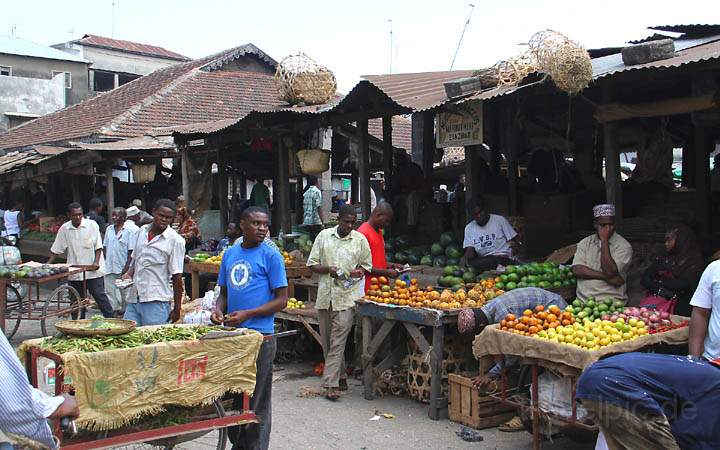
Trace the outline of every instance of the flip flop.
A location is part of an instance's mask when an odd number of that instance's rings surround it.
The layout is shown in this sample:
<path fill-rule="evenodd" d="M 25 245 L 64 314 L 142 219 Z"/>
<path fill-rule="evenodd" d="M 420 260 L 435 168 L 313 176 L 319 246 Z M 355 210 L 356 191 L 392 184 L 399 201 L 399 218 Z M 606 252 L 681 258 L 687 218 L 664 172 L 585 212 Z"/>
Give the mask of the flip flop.
<path fill-rule="evenodd" d="M 336 401 L 340 398 L 340 393 L 338 389 L 327 389 L 325 394 L 325 398 L 332 401 Z"/>
<path fill-rule="evenodd" d="M 498 431 L 509 432 L 513 432 L 524 431 L 525 427 L 521 420 L 519 416 L 514 416 L 513 418 L 498 427 Z"/>

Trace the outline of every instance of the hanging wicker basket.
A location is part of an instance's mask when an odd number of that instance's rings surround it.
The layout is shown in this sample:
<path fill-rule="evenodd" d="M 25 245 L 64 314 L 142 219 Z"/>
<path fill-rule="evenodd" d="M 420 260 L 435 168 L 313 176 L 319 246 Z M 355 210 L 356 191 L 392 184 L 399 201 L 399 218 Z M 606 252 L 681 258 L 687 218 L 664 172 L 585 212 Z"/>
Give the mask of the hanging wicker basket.
<path fill-rule="evenodd" d="M 297 157 L 302 173 L 309 175 L 317 175 L 329 170 L 330 166 L 329 167 L 331 152 L 326 150 L 313 148 L 314 149 L 302 149 L 297 152 Z"/>
<path fill-rule="evenodd" d="M 136 163 L 132 165 L 132 170 L 134 183 L 138 183 L 142 184 L 147 183 L 153 181 L 155 176 L 156 170 L 156 164 L 142 164 Z"/>
<path fill-rule="evenodd" d="M 315 105 L 325 103 L 332 99 L 335 94 L 337 86 L 334 74 L 328 69 L 318 64 L 308 56 L 302 53 L 284 58 L 277 66 L 275 77 L 278 82 L 278 87 L 282 98 L 292 104 Z"/>

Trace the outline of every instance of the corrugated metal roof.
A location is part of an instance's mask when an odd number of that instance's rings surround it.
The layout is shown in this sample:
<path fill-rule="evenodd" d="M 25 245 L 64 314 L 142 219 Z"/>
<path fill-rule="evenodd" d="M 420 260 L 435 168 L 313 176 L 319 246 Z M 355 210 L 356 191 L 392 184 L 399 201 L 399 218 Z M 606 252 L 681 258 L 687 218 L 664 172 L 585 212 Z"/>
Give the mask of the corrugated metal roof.
<path fill-rule="evenodd" d="M 71 142 L 71 144 L 82 149 L 88 150 L 107 151 L 123 151 L 146 150 L 171 150 L 175 148 L 173 137 L 167 135 L 163 136 L 151 136 L 145 135 L 137 137 L 115 141 L 98 143 Z"/>
<path fill-rule="evenodd" d="M 696 38 L 683 38 L 675 40 L 675 56 L 670 58 L 639 65 L 627 66 L 623 63 L 621 54 L 614 54 L 592 60 L 593 66 L 593 78 L 598 79 L 612 74 L 634 70 L 677 67 L 682 65 L 720 57 L 720 35 L 715 35 Z"/>
<path fill-rule="evenodd" d="M 651 30 L 667 31 L 668 32 L 682 33 L 690 35 L 720 34 L 720 24 L 688 24 L 682 25 L 664 25 L 647 27 Z"/>
<path fill-rule="evenodd" d="M 422 111 L 436 107 L 449 101 L 445 92 L 444 86 L 445 82 L 471 76 L 476 72 L 472 70 L 458 70 L 454 71 L 415 73 L 376 75 L 367 75 L 361 76 L 382 91 L 395 102 L 414 111 Z"/>
<path fill-rule="evenodd" d="M 54 48 L 33 42 L 19 37 L 13 36 L 0 35 L 0 53 L 40 58 L 83 63 L 90 63 L 78 56 L 63 52 Z"/>
<path fill-rule="evenodd" d="M 139 43 L 89 34 L 86 34 L 80 39 L 71 42 L 91 47 L 96 47 L 122 51 L 136 54 L 145 55 L 180 61 L 190 61 L 190 58 L 180 54 L 158 46 Z"/>

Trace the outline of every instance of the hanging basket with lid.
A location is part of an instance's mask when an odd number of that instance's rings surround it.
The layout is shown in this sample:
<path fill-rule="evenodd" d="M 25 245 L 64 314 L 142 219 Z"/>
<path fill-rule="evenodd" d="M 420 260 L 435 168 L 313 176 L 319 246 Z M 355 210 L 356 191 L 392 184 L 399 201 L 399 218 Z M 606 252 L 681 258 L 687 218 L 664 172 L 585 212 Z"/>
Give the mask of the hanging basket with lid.
<path fill-rule="evenodd" d="M 329 170 L 330 166 L 329 166 L 331 154 L 331 151 L 315 148 L 303 149 L 298 151 L 297 154 L 298 161 L 302 172 L 308 175 L 317 175 Z"/>
<path fill-rule="evenodd" d="M 156 164 L 150 164 L 134 163 L 132 166 L 132 171 L 134 183 L 138 183 L 142 184 L 151 182 L 154 180 L 156 171 Z"/>
<path fill-rule="evenodd" d="M 300 53 L 285 57 L 277 66 L 275 77 L 278 83 L 278 88 L 283 99 L 294 105 L 315 105 L 325 103 L 332 99 L 335 94 L 337 86 L 335 76 L 329 69 L 320 65 L 304 53 Z"/>

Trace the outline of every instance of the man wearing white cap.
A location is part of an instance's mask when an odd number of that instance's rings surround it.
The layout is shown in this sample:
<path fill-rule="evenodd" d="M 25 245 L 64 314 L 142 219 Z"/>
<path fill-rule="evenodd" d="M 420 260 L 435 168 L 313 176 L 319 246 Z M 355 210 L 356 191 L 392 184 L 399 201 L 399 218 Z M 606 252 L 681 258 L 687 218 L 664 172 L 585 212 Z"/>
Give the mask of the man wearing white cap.
<path fill-rule="evenodd" d="M 596 233 L 580 241 L 573 259 L 572 270 L 577 279 L 577 297 L 582 301 L 612 298 L 627 301 L 626 284 L 627 269 L 632 257 L 632 247 L 624 238 L 615 232 L 615 207 L 611 204 L 602 204 L 593 207 L 594 225 Z"/>
<path fill-rule="evenodd" d="M 135 223 L 139 227 L 147 224 L 152 222 L 152 216 L 139 209 L 137 206 L 134 205 L 126 209 L 127 219 Z"/>

